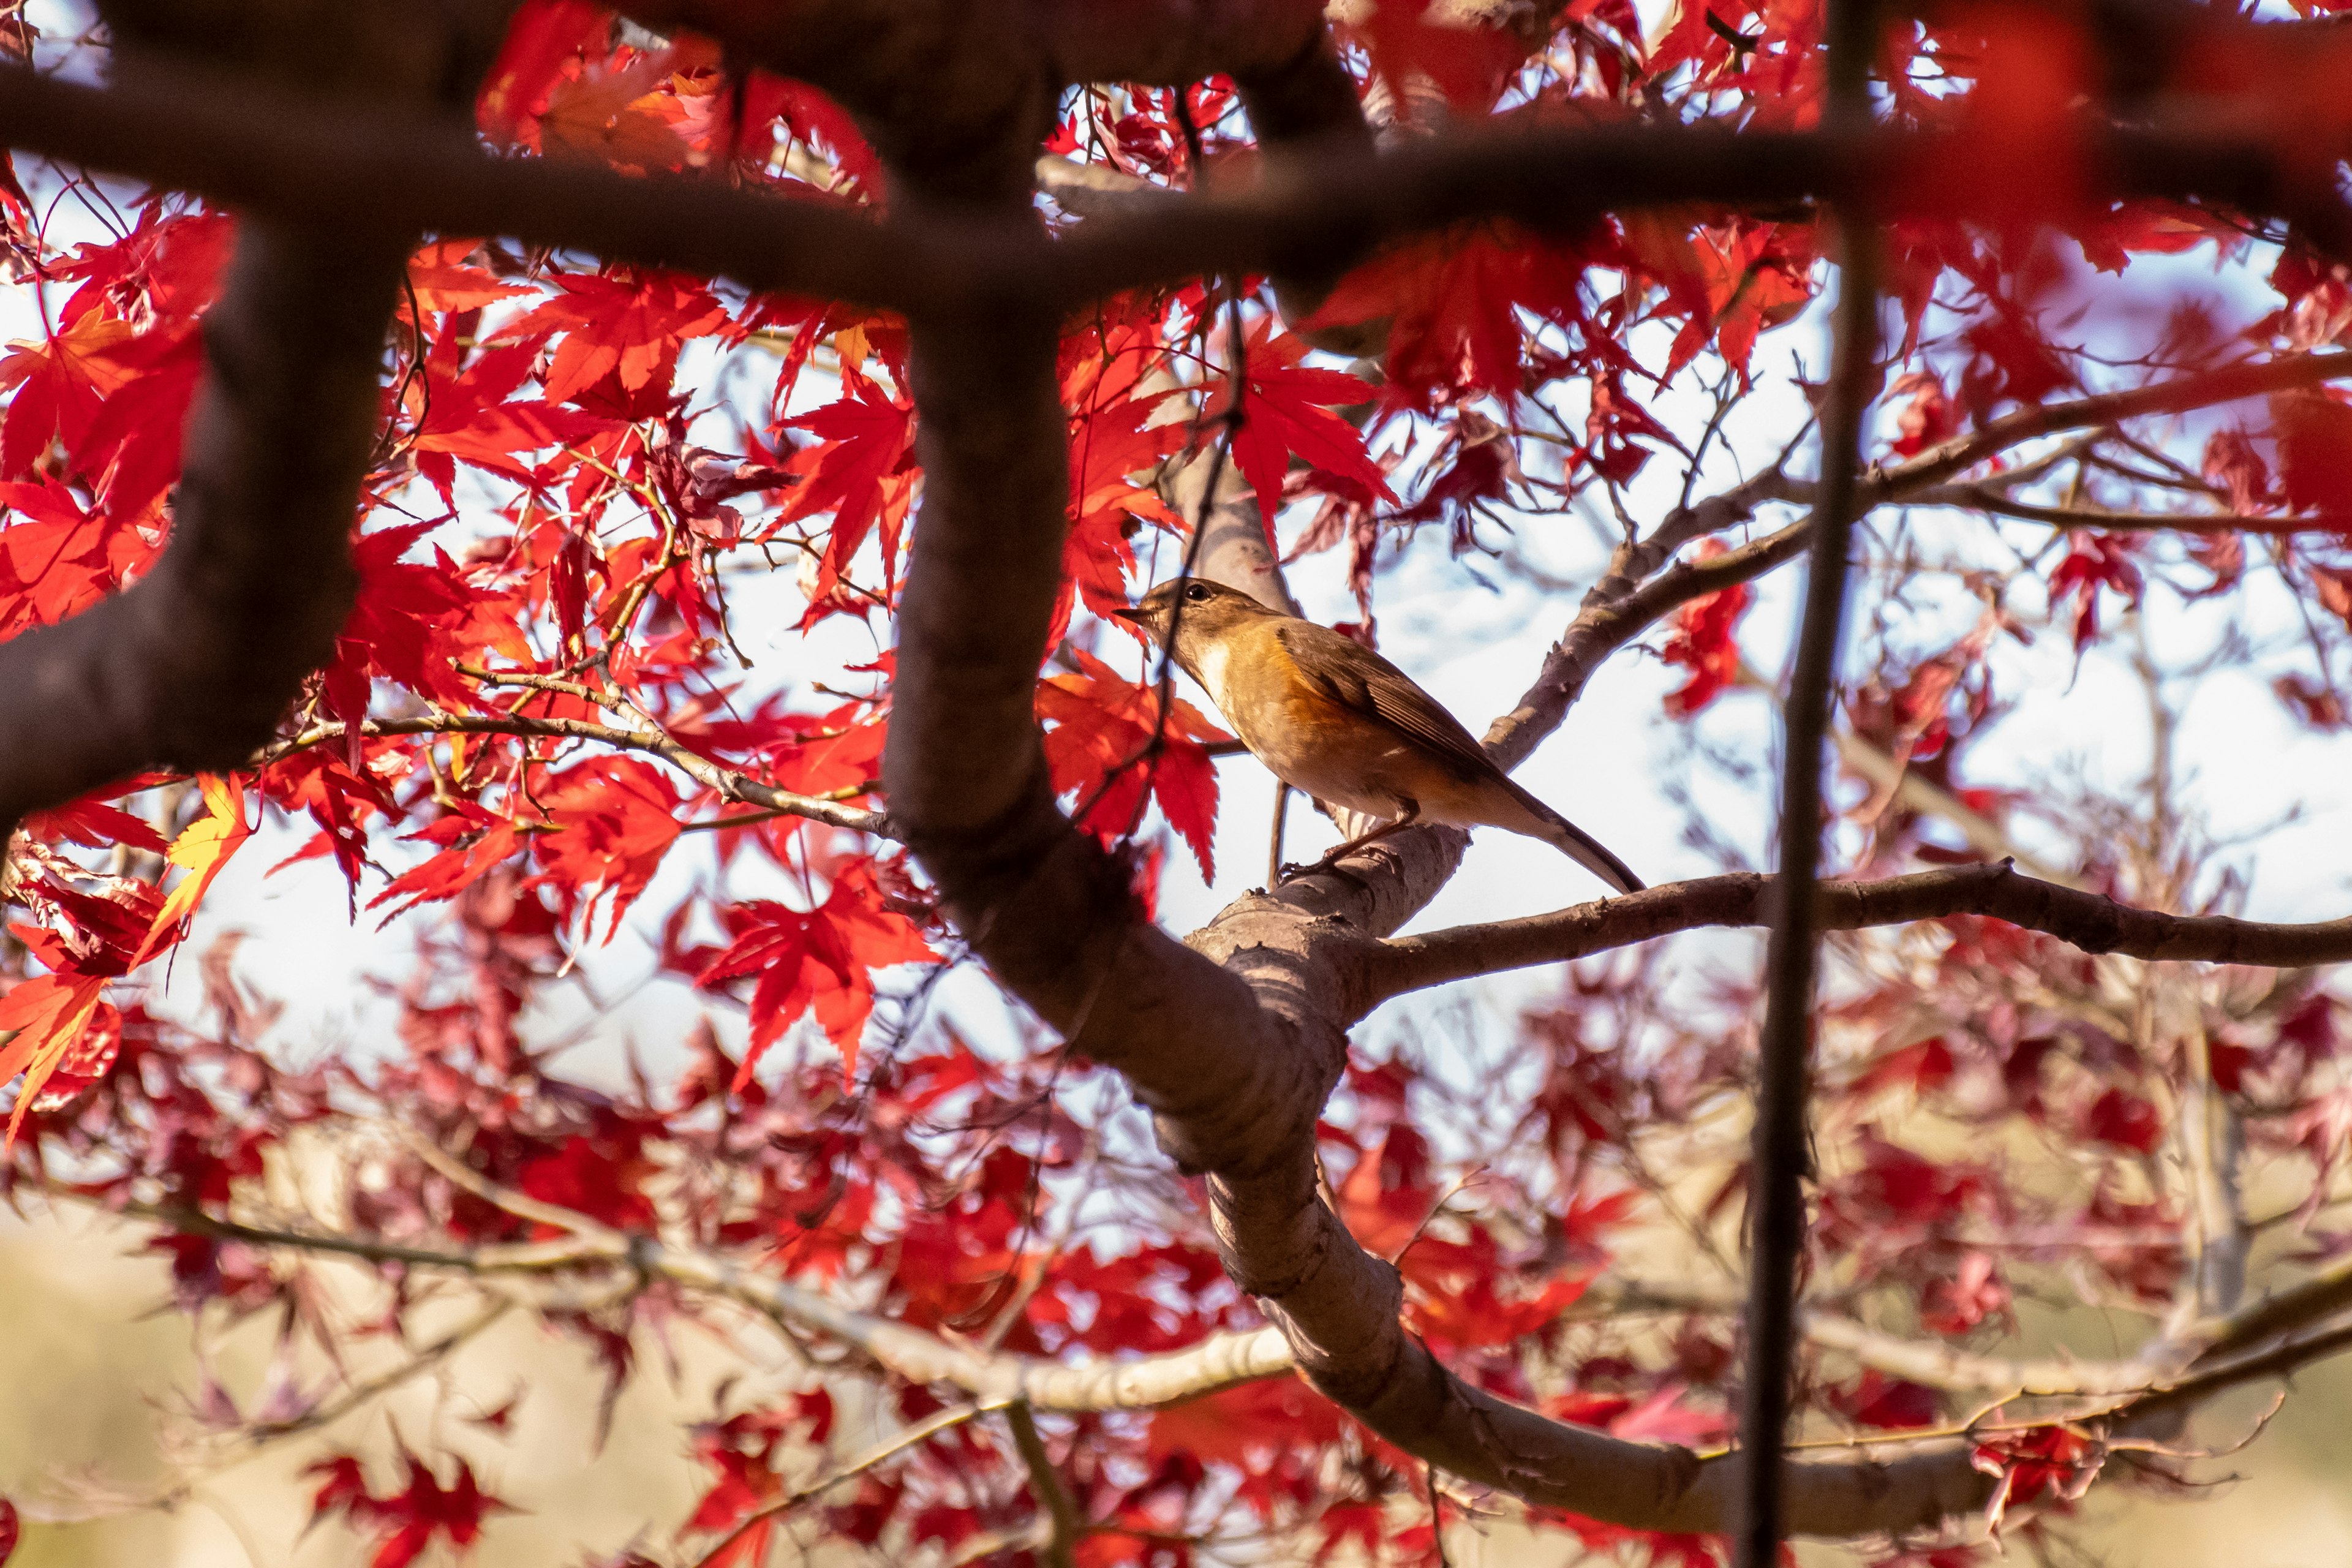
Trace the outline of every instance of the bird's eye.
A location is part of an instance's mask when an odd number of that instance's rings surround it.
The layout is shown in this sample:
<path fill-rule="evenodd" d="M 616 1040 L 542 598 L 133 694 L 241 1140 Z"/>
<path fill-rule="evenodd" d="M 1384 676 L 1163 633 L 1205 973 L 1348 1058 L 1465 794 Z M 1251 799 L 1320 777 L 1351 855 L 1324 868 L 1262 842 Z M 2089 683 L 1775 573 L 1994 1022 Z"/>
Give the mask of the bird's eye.
<path fill-rule="evenodd" d="M 1206 584 L 1195 582 L 1187 586 L 1184 595 L 1187 602 L 1196 604 L 1205 603 L 1212 596 L 1211 590 Z"/>

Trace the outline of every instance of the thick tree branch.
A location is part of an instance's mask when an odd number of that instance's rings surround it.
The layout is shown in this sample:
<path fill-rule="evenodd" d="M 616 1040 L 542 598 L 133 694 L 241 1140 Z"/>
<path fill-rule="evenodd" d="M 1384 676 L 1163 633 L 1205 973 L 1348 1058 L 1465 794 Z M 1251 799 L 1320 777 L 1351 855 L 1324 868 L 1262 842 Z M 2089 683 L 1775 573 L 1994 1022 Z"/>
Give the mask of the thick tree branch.
<path fill-rule="evenodd" d="M 256 219 L 243 226 L 223 298 L 205 319 L 206 376 L 190 425 L 170 544 L 145 580 L 69 620 L 0 643 L 0 832 L 24 816 L 157 763 L 191 770 L 231 768 L 268 738 L 302 679 L 328 658 L 356 589 L 347 545 L 377 417 L 379 364 L 409 237 L 371 224 L 333 237 Z"/>
<path fill-rule="evenodd" d="M 1607 212 L 1698 203 L 1752 205 L 1871 193 L 1890 209 L 1960 216 L 1947 184 L 1916 173 L 1935 159 L 1958 156 L 1938 134 L 1898 132 L 1762 133 L 1700 128 L 1622 126 L 1432 139 L 1377 155 L 1341 151 L 1270 170 L 1254 188 L 1173 197 L 1153 212 L 1088 224 L 1064 241 L 934 208 L 896 215 L 887 226 L 850 209 L 685 178 L 634 178 L 552 160 L 487 157 L 466 133 L 427 116 L 291 97 L 194 70 L 98 89 L 13 69 L 0 74 L 0 141 L 31 152 L 326 226 L 393 224 L 588 248 L 614 259 L 681 267 L 752 285 L 904 310 L 1014 289 L 1055 310 L 1129 288 L 1224 271 L 1328 279 L 1385 241 L 1478 217 L 1510 216 L 1546 233 L 1576 229 Z M 2127 129 L 2092 135 L 2084 153 L 2117 194 L 2200 195 L 2266 214 L 2304 207 L 2309 194 L 2279 179 L 2262 136 L 2191 130 Z M 1947 478 L 2019 438 L 1998 423 L 1943 450 Z M 1007 178 L 1024 195 L 1034 175 L 1032 149 Z M 2256 365 L 2237 396 L 2277 389 Z M 2163 410 L 2123 398 L 2111 417 Z"/>
<path fill-rule="evenodd" d="M 751 195 L 719 184 L 682 178 L 632 178 L 601 168 L 553 160 L 488 157 L 467 129 L 430 114 L 274 93 L 246 79 L 186 67 L 105 88 L 89 88 L 11 67 L 0 71 L 0 142 L 60 160 L 201 194 L 216 202 L 342 230 L 397 222 L 449 234 L 507 235 L 535 244 L 584 246 L 614 259 L 673 265 L 842 300 L 889 306 L 921 294 L 931 255 L 897 243 L 867 214 L 833 202 Z"/>
<path fill-rule="evenodd" d="M 896 175 L 933 192 L 955 187 L 977 201 L 1010 195 L 995 151 L 1050 121 L 1055 91 L 1065 83 L 1122 81 L 1180 87 L 1221 73 L 1235 78 L 1257 112 L 1317 118 L 1328 112 L 1305 64 L 1318 53 L 1324 31 L 1321 7 L 1312 0 L 1150 0 L 1108 7 L 1074 0 L 1029 0 L 1026 4 L 975 5 L 958 0 L 629 0 L 622 13 L 655 29 L 689 28 L 723 41 L 734 57 L 820 86 L 852 111 Z"/>
<path fill-rule="evenodd" d="M 1815 907 L 1823 930 L 1850 930 L 1967 914 L 1987 916 L 2060 938 L 2088 953 L 2116 952 L 2146 960 L 2294 967 L 2352 961 L 2352 919 L 2306 924 L 2262 922 L 2215 916 L 2180 916 L 2132 908 L 2101 896 L 2024 876 L 2004 862 L 1942 869 L 1872 882 L 1835 881 L 1821 885 Z M 1772 905 L 1773 878 L 1758 873 L 1734 873 L 1672 884 L 1525 919 L 1457 927 L 1358 947 L 1359 1005 L 1365 1012 L 1383 1000 L 1436 984 L 1519 967 L 1570 960 L 1693 928 L 1767 924 Z"/>

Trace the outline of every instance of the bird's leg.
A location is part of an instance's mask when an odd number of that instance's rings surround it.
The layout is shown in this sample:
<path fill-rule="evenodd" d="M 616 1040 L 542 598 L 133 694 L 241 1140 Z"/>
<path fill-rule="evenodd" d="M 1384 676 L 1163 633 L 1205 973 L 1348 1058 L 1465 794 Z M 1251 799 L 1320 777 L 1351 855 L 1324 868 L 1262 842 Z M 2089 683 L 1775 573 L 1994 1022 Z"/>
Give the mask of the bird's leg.
<path fill-rule="evenodd" d="M 1282 879 L 1286 881 L 1297 877 L 1318 874 L 1334 869 L 1338 862 L 1360 849 L 1413 825 L 1419 819 L 1418 801 L 1407 800 L 1402 803 L 1402 814 L 1372 830 L 1335 847 L 1316 862 L 1304 867 L 1293 865 L 1284 867 Z"/>

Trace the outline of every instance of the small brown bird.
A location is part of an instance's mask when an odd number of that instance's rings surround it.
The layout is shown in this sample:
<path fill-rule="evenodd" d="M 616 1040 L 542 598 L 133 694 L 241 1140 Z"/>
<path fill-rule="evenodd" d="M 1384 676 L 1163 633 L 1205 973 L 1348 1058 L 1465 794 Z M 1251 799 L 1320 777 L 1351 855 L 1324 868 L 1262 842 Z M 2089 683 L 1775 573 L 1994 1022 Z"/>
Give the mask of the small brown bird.
<path fill-rule="evenodd" d="M 1320 864 L 1327 866 L 1355 848 L 1420 820 L 1456 826 L 1494 826 L 1549 842 L 1622 893 L 1639 891 L 1644 884 L 1611 852 L 1508 778 L 1449 712 L 1383 657 L 1333 630 L 1268 608 L 1244 594 L 1202 579 L 1180 579 L 1151 589 L 1136 606 L 1114 613 L 1144 627 L 1208 693 L 1247 750 L 1283 781 L 1322 802 L 1389 821 L 1383 826 L 1337 847 Z"/>

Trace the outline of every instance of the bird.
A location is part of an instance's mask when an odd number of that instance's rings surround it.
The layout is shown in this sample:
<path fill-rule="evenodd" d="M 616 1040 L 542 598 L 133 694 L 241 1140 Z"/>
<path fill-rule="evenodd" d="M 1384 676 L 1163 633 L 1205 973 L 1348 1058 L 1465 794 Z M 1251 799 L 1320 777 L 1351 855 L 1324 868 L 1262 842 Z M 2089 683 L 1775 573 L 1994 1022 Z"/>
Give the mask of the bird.
<path fill-rule="evenodd" d="M 1385 825 L 1341 844 L 1307 870 L 1327 868 L 1352 851 L 1417 822 L 1498 827 L 1548 842 L 1622 894 L 1641 891 L 1644 885 L 1618 857 L 1509 778 L 1453 715 L 1387 658 L 1338 631 L 1266 606 L 1249 595 L 1205 579 L 1187 576 L 1163 583 L 1114 615 L 1144 629 L 1206 691 L 1244 746 L 1280 779 L 1320 802 L 1385 820 Z"/>

